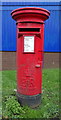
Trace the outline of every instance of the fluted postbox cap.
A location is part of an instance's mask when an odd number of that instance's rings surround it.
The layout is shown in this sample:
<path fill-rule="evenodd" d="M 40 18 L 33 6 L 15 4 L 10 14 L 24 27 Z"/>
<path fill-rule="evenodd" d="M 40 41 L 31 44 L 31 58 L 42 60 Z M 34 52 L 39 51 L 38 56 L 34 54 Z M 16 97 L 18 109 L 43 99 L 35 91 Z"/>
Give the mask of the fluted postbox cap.
<path fill-rule="evenodd" d="M 47 10 L 42 8 L 32 7 L 24 7 L 26 8 L 22 8 L 16 9 L 11 12 L 12 18 L 18 22 L 35 22 L 44 23 L 45 20 L 49 18 L 50 12 Z"/>

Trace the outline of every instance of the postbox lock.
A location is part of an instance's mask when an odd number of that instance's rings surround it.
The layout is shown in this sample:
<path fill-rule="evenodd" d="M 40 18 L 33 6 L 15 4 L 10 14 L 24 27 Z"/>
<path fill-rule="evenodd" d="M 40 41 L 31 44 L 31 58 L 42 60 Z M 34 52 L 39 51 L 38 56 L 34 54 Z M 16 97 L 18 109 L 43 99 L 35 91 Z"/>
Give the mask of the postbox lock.
<path fill-rule="evenodd" d="M 42 65 L 39 64 L 35 65 L 35 67 L 40 68 L 41 66 Z"/>

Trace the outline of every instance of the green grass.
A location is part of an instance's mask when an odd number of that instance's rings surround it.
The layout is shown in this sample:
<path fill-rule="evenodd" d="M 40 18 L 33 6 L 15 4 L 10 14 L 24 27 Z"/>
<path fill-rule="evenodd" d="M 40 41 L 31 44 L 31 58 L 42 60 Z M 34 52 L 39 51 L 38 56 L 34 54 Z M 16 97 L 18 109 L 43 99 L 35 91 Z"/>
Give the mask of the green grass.
<path fill-rule="evenodd" d="M 2 77 L 3 81 L 2 79 L 2 89 L 3 101 L 2 99 L 3 103 L 2 101 L 3 113 L 3 118 L 11 118 L 9 117 L 14 118 L 54 118 L 59 117 L 59 69 L 43 69 L 43 77 L 42 92 L 42 97 L 41 104 L 38 109 L 32 109 L 27 106 L 21 107 L 16 98 L 14 91 L 15 88 L 16 90 L 16 71 L 3 71 L 2 74 L 3 74 Z"/>

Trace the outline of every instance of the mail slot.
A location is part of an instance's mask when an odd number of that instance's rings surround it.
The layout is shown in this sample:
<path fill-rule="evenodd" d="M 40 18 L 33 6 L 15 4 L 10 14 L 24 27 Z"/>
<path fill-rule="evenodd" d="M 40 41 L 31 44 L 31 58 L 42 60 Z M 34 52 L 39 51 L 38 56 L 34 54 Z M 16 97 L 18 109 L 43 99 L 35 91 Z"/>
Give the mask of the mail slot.
<path fill-rule="evenodd" d="M 17 32 L 17 47 L 16 58 L 17 74 L 17 95 L 18 101 L 19 101 L 21 105 L 27 105 L 33 108 L 39 106 L 39 105 L 41 101 L 42 85 L 42 68 L 43 60 L 44 44 L 44 21 L 49 18 L 50 12 L 48 10 L 41 8 L 31 7 L 28 7 L 24 8 L 20 8 L 13 11 L 12 12 L 11 14 L 13 19 L 16 20 Z"/>
<path fill-rule="evenodd" d="M 40 28 L 19 28 L 19 32 L 40 32 Z"/>

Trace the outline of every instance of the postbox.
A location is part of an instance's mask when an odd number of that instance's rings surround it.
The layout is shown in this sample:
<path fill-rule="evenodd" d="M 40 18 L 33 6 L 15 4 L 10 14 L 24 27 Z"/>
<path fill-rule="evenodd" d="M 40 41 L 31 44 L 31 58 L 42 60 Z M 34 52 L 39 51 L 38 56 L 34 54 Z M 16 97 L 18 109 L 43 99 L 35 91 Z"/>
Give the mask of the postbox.
<path fill-rule="evenodd" d="M 17 32 L 17 36 L 16 34 L 17 40 L 17 45 L 16 58 L 17 74 L 17 95 L 18 101 L 19 101 L 21 105 L 27 105 L 33 108 L 39 106 L 39 105 L 41 101 L 42 85 L 42 69 L 43 59 L 44 43 L 44 21 L 49 18 L 50 12 L 47 10 L 42 8 L 32 7 L 27 7 L 25 8 L 21 8 L 14 10 L 13 10 L 11 14 L 13 19 L 16 20 Z"/>

